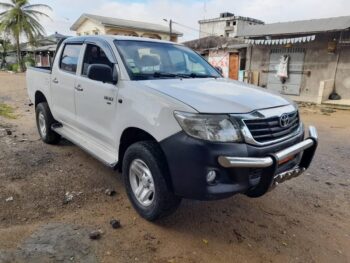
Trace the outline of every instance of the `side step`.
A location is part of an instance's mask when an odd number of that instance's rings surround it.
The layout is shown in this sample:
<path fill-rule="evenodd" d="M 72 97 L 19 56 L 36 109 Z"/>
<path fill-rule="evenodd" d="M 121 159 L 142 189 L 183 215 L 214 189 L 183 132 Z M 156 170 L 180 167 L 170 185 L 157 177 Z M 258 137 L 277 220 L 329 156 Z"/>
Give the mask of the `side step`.
<path fill-rule="evenodd" d="M 102 162 L 107 166 L 114 167 L 117 163 L 117 153 L 111 149 L 108 149 L 105 147 L 88 138 L 81 133 L 67 126 L 64 126 L 60 123 L 56 123 L 51 126 L 52 130 L 59 134 L 66 139 L 70 141 Z"/>

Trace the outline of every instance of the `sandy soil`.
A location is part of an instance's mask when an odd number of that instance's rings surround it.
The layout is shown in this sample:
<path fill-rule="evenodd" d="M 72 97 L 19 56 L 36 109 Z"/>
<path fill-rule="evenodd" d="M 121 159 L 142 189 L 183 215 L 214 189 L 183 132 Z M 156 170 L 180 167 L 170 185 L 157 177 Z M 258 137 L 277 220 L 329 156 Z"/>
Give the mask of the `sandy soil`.
<path fill-rule="evenodd" d="M 212 202 L 185 201 L 174 215 L 153 224 L 140 218 L 132 208 L 126 196 L 120 175 L 69 142 L 63 141 L 59 146 L 50 146 L 41 142 L 35 126 L 33 106 L 28 106 L 24 75 L 0 73 L 0 103 L 6 103 L 14 107 L 17 118 L 13 120 L 0 117 L 0 262 L 19 261 L 30 261 L 23 252 L 33 248 L 34 238 L 56 225 L 67 225 L 67 230 L 46 234 L 53 237 L 49 242 L 54 243 L 76 226 L 87 231 L 99 229 L 103 232 L 100 240 L 83 240 L 80 234 L 71 233 L 66 246 L 59 244 L 57 250 L 49 250 L 47 246 L 39 245 L 51 256 L 44 258 L 49 262 L 68 261 L 60 253 L 72 252 L 71 262 L 84 261 L 74 256 L 75 244 L 72 239 L 80 240 L 84 245 L 81 251 L 88 254 L 90 260 L 98 262 L 350 262 L 350 179 L 349 175 L 350 137 L 350 111 L 325 111 L 312 106 L 305 106 L 301 108 L 303 122 L 314 125 L 319 129 L 320 145 L 312 167 L 303 176 L 284 183 L 260 199 L 253 199 L 240 195 L 224 200 Z M 121 229 L 112 229 L 108 222 L 113 218 L 119 219 L 122 225 Z M 67 204 L 63 202 L 66 191 L 74 192 L 73 200 Z M 118 193 L 114 196 L 107 196 L 104 192 L 106 188 L 114 188 Z M 31 257 L 31 262 L 35 262 L 41 257 Z M 6 128 L 13 132 L 7 136 Z M 12 202 L 5 200 L 13 196 Z"/>

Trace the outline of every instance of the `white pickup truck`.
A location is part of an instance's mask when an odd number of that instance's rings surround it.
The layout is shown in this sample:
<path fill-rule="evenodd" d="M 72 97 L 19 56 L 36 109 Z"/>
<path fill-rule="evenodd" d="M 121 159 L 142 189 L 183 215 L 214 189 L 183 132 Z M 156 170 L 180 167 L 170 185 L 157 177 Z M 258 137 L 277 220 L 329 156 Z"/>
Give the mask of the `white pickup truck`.
<path fill-rule="evenodd" d="M 261 196 L 283 181 L 299 175 L 309 167 L 317 146 L 317 133 L 314 127 L 309 128 L 308 136 L 304 136 L 304 128 L 299 116 L 297 106 L 292 102 L 265 89 L 239 82 L 222 78 L 219 72 L 198 54 L 182 45 L 169 42 L 141 38 L 114 36 L 86 36 L 68 38 L 59 45 L 51 68 L 28 68 L 27 73 L 27 85 L 29 96 L 35 106 L 38 131 L 43 141 L 50 144 L 58 144 L 61 137 L 68 139 L 106 164 L 121 171 L 129 199 L 139 214 L 148 220 L 155 220 L 171 213 L 177 208 L 182 198 L 208 200 L 224 198 L 240 193 L 253 197 Z"/>

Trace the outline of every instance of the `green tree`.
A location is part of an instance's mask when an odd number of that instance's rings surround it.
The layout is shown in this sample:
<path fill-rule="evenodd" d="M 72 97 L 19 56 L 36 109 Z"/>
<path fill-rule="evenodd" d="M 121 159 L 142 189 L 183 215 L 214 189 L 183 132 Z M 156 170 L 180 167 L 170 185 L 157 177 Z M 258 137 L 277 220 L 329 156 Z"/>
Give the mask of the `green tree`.
<path fill-rule="evenodd" d="M 9 38 L 8 40 L 8 36 L 4 31 L 1 37 L 0 35 L 0 59 L 1 61 L 0 65 L 0 69 L 3 69 L 5 66 L 6 62 L 6 58 L 8 54 L 9 49 L 11 48 L 11 44 Z"/>
<path fill-rule="evenodd" d="M 0 30 L 4 30 L 5 32 L 9 32 L 15 41 L 16 46 L 17 58 L 18 63 L 21 71 L 23 71 L 23 63 L 21 55 L 20 39 L 23 35 L 31 43 L 35 43 L 35 38 L 46 33 L 38 18 L 42 16 L 46 17 L 50 17 L 41 11 L 42 9 L 51 10 L 51 9 L 48 5 L 40 4 L 30 4 L 28 0 L 10 0 L 10 2 L 0 2 L 0 9 L 5 10 L 0 13 Z"/>

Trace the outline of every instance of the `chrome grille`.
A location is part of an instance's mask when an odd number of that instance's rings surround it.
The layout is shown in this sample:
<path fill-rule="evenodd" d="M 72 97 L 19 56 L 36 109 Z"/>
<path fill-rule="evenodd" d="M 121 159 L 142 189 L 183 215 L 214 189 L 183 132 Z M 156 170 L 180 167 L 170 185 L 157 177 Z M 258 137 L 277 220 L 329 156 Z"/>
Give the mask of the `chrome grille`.
<path fill-rule="evenodd" d="M 280 117 L 274 117 L 254 119 L 245 119 L 244 122 L 248 128 L 255 141 L 262 143 L 278 139 L 288 135 L 291 133 L 295 132 L 298 128 L 300 124 L 299 115 L 297 111 L 288 113 L 289 119 L 289 124 L 285 127 L 280 127 Z"/>

